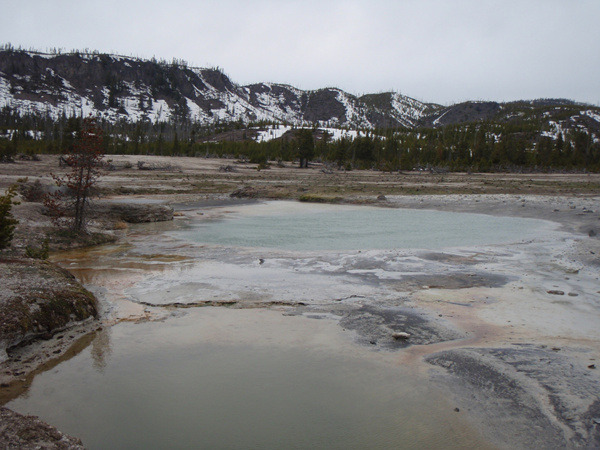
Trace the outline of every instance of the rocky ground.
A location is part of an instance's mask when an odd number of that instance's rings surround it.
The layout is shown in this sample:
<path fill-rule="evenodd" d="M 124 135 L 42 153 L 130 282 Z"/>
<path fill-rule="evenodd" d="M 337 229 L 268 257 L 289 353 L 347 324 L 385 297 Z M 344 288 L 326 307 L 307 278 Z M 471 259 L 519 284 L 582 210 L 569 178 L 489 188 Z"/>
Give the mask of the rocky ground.
<path fill-rule="evenodd" d="M 6 351 L 38 339 L 49 339 L 59 331 L 66 329 L 73 323 L 95 318 L 97 314 L 96 298 L 88 291 L 67 271 L 49 262 L 30 258 L 5 258 L 0 260 L 0 335 L 0 349 L 4 354 L 0 361 L 5 362 L 8 358 Z M 11 372 L 6 370 L 0 376 L 0 381 L 6 383 L 12 376 L 18 376 L 20 371 Z"/>
<path fill-rule="evenodd" d="M 33 416 L 24 416 L 5 408 L 0 408 L 0 433 L 1 439 L 0 441 L 4 449 L 47 449 L 51 448 L 62 449 L 84 449 L 81 440 L 64 434 Z"/>
<path fill-rule="evenodd" d="M 114 170 L 105 174 L 99 188 L 104 198 L 94 214 L 96 230 L 106 235 L 106 229 L 116 238 L 126 231 L 129 223 L 173 218 L 173 210 L 163 204 L 175 205 L 175 216 L 187 220 L 197 207 L 207 208 L 229 201 L 230 193 L 242 198 L 308 199 L 318 201 L 465 212 L 543 219 L 560 224 L 561 237 L 508 247 L 395 255 L 355 255 L 344 269 L 357 284 L 333 283 L 331 300 L 315 272 L 315 290 L 324 297 L 321 301 L 263 301 L 263 297 L 247 295 L 246 304 L 229 291 L 213 304 L 232 307 L 292 306 L 295 313 L 317 318 L 335 316 L 343 327 L 356 333 L 358 343 L 380 351 L 398 351 L 405 362 L 417 362 L 437 383 L 452 394 L 460 411 L 466 412 L 491 442 L 509 448 L 600 447 L 600 377 L 595 366 L 600 359 L 599 310 L 600 232 L 600 175 L 590 174 L 456 174 L 352 172 L 333 172 L 318 164 L 305 171 L 288 166 L 258 171 L 255 165 L 212 159 L 114 156 Z M 36 368 L 59 356 L 99 326 L 83 324 L 31 346 L 19 347 L 3 372 L 14 379 L 32 377 Z M 43 156 L 41 161 L 0 165 L 0 190 L 19 180 L 50 185 L 49 172 L 60 172 L 54 156 Z M 38 202 L 24 202 L 15 209 L 21 221 L 15 244 L 16 249 L 39 244 L 48 233 L 48 223 Z M 121 304 L 118 318 L 141 318 L 158 306 L 145 296 L 146 303 Z M 372 274 L 395 264 L 396 273 L 415 271 L 393 284 Z M 359 282 L 380 286 L 376 303 L 367 300 L 354 288 Z M 306 271 L 316 258 L 289 262 L 280 254 L 276 263 Z M 250 266 L 262 256 L 248 253 L 226 263 Z M 1 274 L 9 279 L 34 283 L 26 275 L 12 274 L 15 264 Z M 321 267 L 340 263 L 323 257 L 317 261 Z M 152 170 L 138 170 L 137 160 L 144 160 Z M 394 331 L 408 332 L 410 339 L 392 336 Z M 269 260 L 259 265 L 266 271 L 274 268 Z M 25 363 L 25 359 L 41 357 L 36 363 Z M 215 278 L 215 293 L 223 288 Z M 172 308 L 206 305 L 167 305 Z M 55 249 L 65 244 L 55 239 Z M 3 390 L 11 389 L 6 378 Z M 152 262 L 162 262 L 159 254 Z"/>

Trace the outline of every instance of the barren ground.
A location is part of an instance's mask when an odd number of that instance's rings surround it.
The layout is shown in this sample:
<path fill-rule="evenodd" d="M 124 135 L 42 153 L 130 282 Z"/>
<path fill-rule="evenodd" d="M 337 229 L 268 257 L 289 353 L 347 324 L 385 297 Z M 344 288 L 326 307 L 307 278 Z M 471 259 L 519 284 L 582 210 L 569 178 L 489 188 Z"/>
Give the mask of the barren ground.
<path fill-rule="evenodd" d="M 101 193 L 107 195 L 156 195 L 201 196 L 207 194 L 230 193 L 243 186 L 251 186 L 260 191 L 261 197 L 274 198 L 296 198 L 305 194 L 309 194 L 348 198 L 378 195 L 471 194 L 597 195 L 600 190 L 600 174 L 473 174 L 457 173 L 433 174 L 426 172 L 387 173 L 373 171 L 334 171 L 330 173 L 320 164 L 312 164 L 310 168 L 301 170 L 289 163 L 282 167 L 272 164 L 270 168 L 258 171 L 256 164 L 242 163 L 233 160 L 184 157 L 167 157 L 132 155 L 110 155 L 105 158 L 111 160 L 116 170 L 107 172 L 100 182 Z M 4 188 L 21 178 L 28 177 L 32 181 L 39 178 L 44 182 L 51 183 L 50 173 L 60 174 L 66 170 L 58 167 L 58 156 L 42 155 L 40 162 L 18 161 L 13 164 L 0 164 L 0 188 Z M 137 164 L 140 160 L 148 166 L 153 166 L 158 170 L 138 170 Z"/>

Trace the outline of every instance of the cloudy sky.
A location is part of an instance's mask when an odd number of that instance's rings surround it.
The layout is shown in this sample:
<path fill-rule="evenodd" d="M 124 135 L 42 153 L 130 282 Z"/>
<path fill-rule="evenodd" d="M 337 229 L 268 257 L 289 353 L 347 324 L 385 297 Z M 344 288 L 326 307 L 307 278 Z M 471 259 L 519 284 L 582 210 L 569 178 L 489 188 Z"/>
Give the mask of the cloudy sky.
<path fill-rule="evenodd" d="M 305 89 L 334 86 L 355 94 L 394 90 L 421 100 L 446 104 L 470 99 L 511 100 L 558 96 L 600 105 L 600 0 L 305 0 L 223 0 L 215 1 L 102 0 L 28 0 L 24 2 L 4 0 L 0 17 L 0 42 L 43 50 L 54 47 L 98 50 L 142 57 L 181 58 L 196 66 L 219 66 L 236 82 L 244 84 L 262 81 L 287 83 Z"/>

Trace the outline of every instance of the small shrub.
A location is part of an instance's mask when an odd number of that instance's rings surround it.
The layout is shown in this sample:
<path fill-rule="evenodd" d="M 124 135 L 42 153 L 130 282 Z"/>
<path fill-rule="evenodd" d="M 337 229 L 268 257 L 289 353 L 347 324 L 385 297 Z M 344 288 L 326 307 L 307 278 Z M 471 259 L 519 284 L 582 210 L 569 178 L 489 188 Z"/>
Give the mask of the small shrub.
<path fill-rule="evenodd" d="M 25 252 L 27 257 L 37 259 L 43 260 L 47 260 L 49 256 L 49 240 L 45 239 L 40 247 L 27 246 Z"/>
<path fill-rule="evenodd" d="M 257 169 L 258 171 L 266 169 L 269 169 L 270 167 L 269 163 L 262 162 L 258 164 Z"/>
<path fill-rule="evenodd" d="M 2 139 L 0 142 L 0 163 L 10 163 L 14 162 L 14 159 L 17 153 L 16 147 L 14 141 L 10 141 Z"/>
<path fill-rule="evenodd" d="M 254 154 L 250 157 L 249 162 L 252 163 L 262 165 L 267 164 L 268 160 L 267 156 L 264 152 L 261 152 Z"/>
<path fill-rule="evenodd" d="M 339 203 L 343 201 L 343 197 L 334 197 L 324 196 L 313 194 L 305 194 L 300 196 L 298 200 L 302 202 L 319 203 Z"/>
<path fill-rule="evenodd" d="M 46 192 L 46 191 L 40 181 L 36 180 L 35 182 L 31 183 L 22 183 L 20 186 L 19 191 L 23 199 L 27 202 L 43 202 Z"/>
<path fill-rule="evenodd" d="M 121 220 L 114 222 L 113 229 L 116 230 L 124 230 L 128 228 L 128 224 L 125 222 Z"/>
<path fill-rule="evenodd" d="M 18 202 L 14 202 L 13 198 L 16 194 L 16 185 L 12 185 L 4 195 L 0 196 L 0 250 L 8 247 L 12 240 L 15 228 L 18 222 L 13 216 L 11 212 L 12 206 L 18 204 Z"/>

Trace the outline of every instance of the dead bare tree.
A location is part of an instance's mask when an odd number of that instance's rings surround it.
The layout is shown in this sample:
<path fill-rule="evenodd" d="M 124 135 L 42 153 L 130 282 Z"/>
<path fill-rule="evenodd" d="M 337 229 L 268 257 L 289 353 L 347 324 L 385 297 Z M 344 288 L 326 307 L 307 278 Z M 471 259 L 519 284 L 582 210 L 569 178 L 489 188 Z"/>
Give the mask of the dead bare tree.
<path fill-rule="evenodd" d="M 59 188 L 65 188 L 64 191 L 58 190 L 54 193 L 48 195 L 45 200 L 45 204 L 48 208 L 56 223 L 67 225 L 70 230 L 75 233 L 85 232 L 87 217 L 92 190 L 100 175 L 103 164 L 102 139 L 102 131 L 97 125 L 94 118 L 90 117 L 83 120 L 82 129 L 75 144 L 70 151 L 61 158 L 71 170 L 62 176 L 52 175 Z"/>

